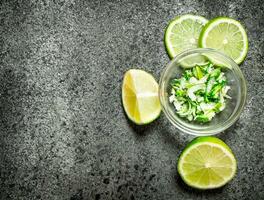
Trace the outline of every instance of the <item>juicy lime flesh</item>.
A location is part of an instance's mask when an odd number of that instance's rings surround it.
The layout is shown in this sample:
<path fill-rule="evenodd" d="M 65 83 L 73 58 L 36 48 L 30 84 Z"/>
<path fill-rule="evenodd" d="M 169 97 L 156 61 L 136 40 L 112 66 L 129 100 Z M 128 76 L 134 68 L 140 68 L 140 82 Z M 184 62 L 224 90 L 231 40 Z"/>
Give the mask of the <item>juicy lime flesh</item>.
<path fill-rule="evenodd" d="M 234 59 L 240 56 L 240 53 L 244 46 L 242 33 L 239 31 L 238 27 L 232 24 L 221 23 L 218 25 L 219 29 L 214 29 L 208 34 L 209 36 L 206 42 L 207 46 L 215 48 L 227 53 L 230 57 Z"/>
<path fill-rule="evenodd" d="M 128 71 L 125 75 L 123 83 L 122 91 L 122 95 L 123 105 L 128 116 L 131 120 L 138 124 L 145 124 L 150 122 L 157 118 L 161 112 L 161 108 L 158 96 L 158 84 L 152 76 L 146 72 L 139 70 L 132 69 Z"/>
<path fill-rule="evenodd" d="M 170 56 L 170 57 L 174 57 L 178 54 L 185 50 L 195 48 L 199 47 L 198 46 L 198 40 L 202 29 L 207 20 L 198 16 L 186 15 L 181 17 L 177 18 L 170 23 L 166 31 L 165 38 L 165 44 L 167 49 Z"/>
<path fill-rule="evenodd" d="M 238 63 L 242 62 L 247 52 L 248 45 L 247 38 L 245 31 L 241 25 L 238 22 L 224 18 L 220 21 L 221 19 L 214 21 L 206 27 L 205 28 L 204 32 L 201 37 L 202 42 L 201 46 L 203 47 L 207 47 L 216 49 L 221 51 L 229 56 Z M 202 38 L 205 37 L 207 38 Z"/>
<path fill-rule="evenodd" d="M 189 146 L 183 153 L 180 159 L 178 166 L 179 172 L 185 182 L 189 185 L 197 188 L 204 189 L 216 188 L 221 186 L 228 182 L 234 175 L 236 168 L 236 162 L 234 157 L 231 151 L 226 148 L 225 149 L 225 145 L 218 144 L 210 142 L 202 142 Z"/>

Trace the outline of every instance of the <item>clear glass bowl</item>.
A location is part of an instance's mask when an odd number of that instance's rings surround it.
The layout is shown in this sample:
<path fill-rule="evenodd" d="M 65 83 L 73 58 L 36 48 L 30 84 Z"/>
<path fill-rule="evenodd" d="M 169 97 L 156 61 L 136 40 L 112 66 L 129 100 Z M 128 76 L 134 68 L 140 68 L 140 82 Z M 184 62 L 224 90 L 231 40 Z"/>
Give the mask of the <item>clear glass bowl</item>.
<path fill-rule="evenodd" d="M 188 50 L 180 54 L 173 59 L 166 67 L 162 73 L 159 83 L 159 96 L 163 111 L 168 119 L 175 127 L 184 132 L 189 134 L 203 136 L 209 135 L 213 135 L 221 132 L 225 130 L 231 126 L 239 117 L 242 111 L 246 101 L 247 91 L 246 82 L 242 72 L 237 64 L 233 60 L 217 50 L 201 48 L 202 49 L 198 49 Z M 191 122 L 177 115 L 174 106 L 169 102 L 169 98 L 171 89 L 171 85 L 170 84 L 173 79 L 181 77 L 184 70 L 182 67 L 182 63 L 186 63 L 185 61 L 191 57 L 197 58 L 201 56 L 206 59 L 210 60 L 220 66 L 226 66 L 222 68 L 227 78 L 228 84 L 232 88 L 228 91 L 228 95 L 232 97 L 232 99 L 227 99 L 226 106 L 224 110 L 217 114 L 215 116 L 210 122 L 204 123 L 200 123 L 193 121 Z"/>

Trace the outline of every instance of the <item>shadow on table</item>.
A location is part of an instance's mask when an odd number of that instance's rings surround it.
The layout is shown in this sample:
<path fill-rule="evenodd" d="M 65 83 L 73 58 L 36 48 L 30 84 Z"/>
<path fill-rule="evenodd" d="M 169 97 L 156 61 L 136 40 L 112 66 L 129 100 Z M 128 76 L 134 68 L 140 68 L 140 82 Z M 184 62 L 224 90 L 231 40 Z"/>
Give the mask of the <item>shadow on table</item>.
<path fill-rule="evenodd" d="M 187 136 L 182 134 L 174 127 L 171 128 L 173 129 L 168 128 L 172 126 L 162 113 L 160 117 L 149 124 L 143 125 L 138 125 L 132 122 L 127 116 L 124 110 L 123 110 L 125 117 L 126 115 L 127 122 L 129 126 L 137 136 L 146 136 L 152 133 L 153 130 L 158 129 L 161 134 L 160 135 L 163 142 L 164 143 L 174 149 L 180 150 L 184 148 L 185 145 L 181 141 L 186 138 L 191 136 Z"/>
<path fill-rule="evenodd" d="M 184 183 L 184 182 L 181 178 L 179 174 L 177 174 L 175 178 L 177 186 L 184 191 L 189 193 L 200 194 L 206 193 L 208 195 L 213 194 L 213 195 L 222 193 L 224 189 L 225 186 L 221 187 L 221 188 L 206 190 L 201 190 L 193 188 Z"/>
<path fill-rule="evenodd" d="M 235 139 L 234 138 L 233 134 L 235 133 L 237 129 L 239 129 L 244 126 L 244 125 L 239 122 L 239 120 L 237 121 L 231 126 L 226 130 L 216 135 L 218 137 L 224 141 L 231 140 Z"/>
<path fill-rule="evenodd" d="M 12 134 L 16 134 L 21 128 L 22 127 L 18 127 L 21 120 L 23 116 L 23 106 L 22 108 L 23 93 L 25 90 L 25 83 L 23 79 L 25 78 L 23 74 L 15 73 L 13 69 L 7 68 L 5 69 L 4 69 L 0 77 L 0 117 L 1 125 L 4 129 L 4 133 Z M 5 134 L 1 134 L 1 137 L 4 137 Z"/>
<path fill-rule="evenodd" d="M 187 143 L 196 137 L 197 136 L 194 136 L 182 133 L 177 129 L 174 127 L 170 127 L 172 126 L 168 120 L 164 118 L 163 114 L 161 112 L 161 116 L 156 120 L 146 125 L 137 125 L 130 120 L 127 116 L 124 110 L 123 111 L 129 125 L 138 136 L 145 136 L 151 133 L 153 129 L 159 129 L 161 133 L 161 137 L 164 143 L 164 144 L 168 145 L 173 149 L 178 150 L 178 154 L 182 153 L 181 152 L 185 147 Z M 211 196 L 209 195 L 221 194 L 223 191 L 225 186 L 224 186 L 220 188 L 207 190 L 201 190 L 193 188 L 184 183 L 177 171 L 177 169 L 175 169 L 177 174 L 174 179 L 175 181 L 176 187 L 186 192 L 195 194 L 199 195 L 205 194 Z M 226 140 L 230 139 L 231 136 L 230 131 L 225 131 L 223 132 L 218 134 L 217 137 L 222 138 L 220 139 Z M 238 127 L 237 122 L 228 129 L 232 131 L 233 131 Z M 180 155 L 175 155 L 175 157 L 179 156 Z"/>
<path fill-rule="evenodd" d="M 140 136 L 145 136 L 151 133 L 151 130 L 157 126 L 159 122 L 158 122 L 159 120 L 158 119 L 153 121 L 148 124 L 142 125 L 138 125 L 131 121 L 128 117 L 125 111 L 123 106 L 122 107 L 123 113 L 126 118 L 127 122 L 129 126 L 133 131 L 135 133 Z M 122 97 L 120 97 L 121 104 L 123 105 L 122 103 Z"/>
<path fill-rule="evenodd" d="M 138 135 L 145 136 L 151 133 L 151 129 L 152 130 L 156 127 L 158 126 L 159 121 L 158 119 L 154 121 L 149 124 L 143 125 L 138 125 L 134 123 L 128 118 L 126 114 L 125 114 L 129 127 L 133 129 L 133 132 L 137 134 Z"/>

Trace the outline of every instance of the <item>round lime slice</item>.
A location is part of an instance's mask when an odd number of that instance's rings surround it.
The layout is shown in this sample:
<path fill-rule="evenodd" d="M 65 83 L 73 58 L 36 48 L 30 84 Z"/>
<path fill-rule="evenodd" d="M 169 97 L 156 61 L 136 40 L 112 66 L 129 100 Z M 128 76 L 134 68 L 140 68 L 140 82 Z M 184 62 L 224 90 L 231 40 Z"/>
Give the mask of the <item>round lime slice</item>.
<path fill-rule="evenodd" d="M 196 48 L 198 47 L 198 41 L 200 34 L 201 31 L 208 20 L 203 17 L 188 14 L 186 15 L 180 16 L 173 19 L 169 24 L 166 30 L 165 35 L 165 46 L 170 57 L 171 58 L 175 57 L 178 54 L 184 51 L 184 50 Z"/>
<path fill-rule="evenodd" d="M 184 150 L 180 156 L 178 163 L 178 171 L 184 182 L 188 185 L 195 188 L 202 189 L 211 189 L 220 187 L 224 185 L 232 179 L 236 173 L 237 165 L 236 159 L 231 150 L 223 141 L 215 137 L 208 136 L 206 137 L 199 137 L 190 142 Z"/>
<path fill-rule="evenodd" d="M 225 17 L 218 17 L 208 22 L 201 33 L 199 40 L 200 47 L 205 48 L 213 48 L 219 50 L 224 53 L 230 57 L 239 65 L 245 58 L 248 50 L 248 40 L 246 32 L 242 25 L 237 21 L 233 19 Z"/>
<path fill-rule="evenodd" d="M 158 95 L 158 84 L 152 75 L 142 70 L 135 69 L 131 69 L 126 72 L 123 80 L 122 91 L 122 100 L 125 112 L 130 120 L 139 125 L 151 123 L 154 120 L 160 115 L 161 111 L 161 107 Z"/>

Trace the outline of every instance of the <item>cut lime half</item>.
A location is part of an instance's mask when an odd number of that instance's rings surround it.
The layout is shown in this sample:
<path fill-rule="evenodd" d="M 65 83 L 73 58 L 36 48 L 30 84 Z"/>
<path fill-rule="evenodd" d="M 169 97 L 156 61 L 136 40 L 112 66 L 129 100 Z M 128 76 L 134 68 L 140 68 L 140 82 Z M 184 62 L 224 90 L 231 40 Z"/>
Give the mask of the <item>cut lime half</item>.
<path fill-rule="evenodd" d="M 218 17 L 208 22 L 202 31 L 199 39 L 199 43 L 200 47 L 205 48 L 213 48 L 218 50 L 224 53 L 230 57 L 239 65 L 245 58 L 248 50 L 248 40 L 246 32 L 242 25 L 237 21 L 233 19 L 225 17 Z"/>
<path fill-rule="evenodd" d="M 189 143 L 180 156 L 178 163 L 178 171 L 180 175 L 186 184 L 192 187 L 200 189 L 211 189 L 220 187 L 224 185 L 231 180 L 234 176 L 236 172 L 237 166 L 236 160 L 230 148 L 221 140 L 215 137 L 208 136 L 206 137 L 200 137 L 196 138 L 191 142 Z"/>
<path fill-rule="evenodd" d="M 203 17 L 194 15 L 187 14 L 187 15 L 180 16 L 173 19 L 169 24 L 166 30 L 165 35 L 165 46 L 170 57 L 171 58 L 175 57 L 178 54 L 184 51 L 184 50 L 196 48 L 198 47 L 198 40 L 202 29 L 207 22 L 208 20 Z"/>
<path fill-rule="evenodd" d="M 135 69 L 131 69 L 126 72 L 123 80 L 122 91 L 122 100 L 125 111 L 129 119 L 138 125 L 147 124 L 151 122 L 157 118 L 160 114 L 161 110 L 161 106 L 159 101 L 158 92 L 158 84 L 155 80 L 153 76 L 146 72 L 142 70 Z"/>

